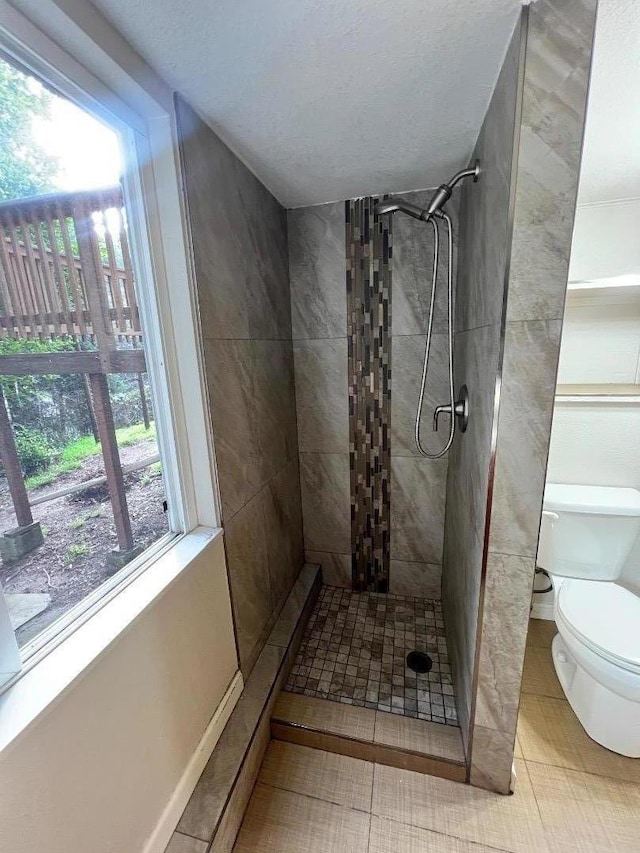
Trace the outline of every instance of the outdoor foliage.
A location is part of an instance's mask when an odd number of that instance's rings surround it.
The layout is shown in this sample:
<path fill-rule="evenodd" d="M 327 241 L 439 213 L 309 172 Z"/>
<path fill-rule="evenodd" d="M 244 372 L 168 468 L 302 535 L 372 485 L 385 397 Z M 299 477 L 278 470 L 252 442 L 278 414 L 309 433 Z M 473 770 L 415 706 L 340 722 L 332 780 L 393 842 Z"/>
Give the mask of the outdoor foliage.
<path fill-rule="evenodd" d="M 59 447 L 83 434 L 91 433 L 91 422 L 82 376 L 68 374 L 62 375 L 0 376 L 0 386 L 4 394 L 14 427 L 24 427 L 33 428 L 36 424 L 52 447 Z M 0 340 L 0 355 L 9 355 L 72 351 L 76 349 L 76 344 L 71 338 L 44 341 L 21 339 L 16 340 L 8 339 Z"/>
<path fill-rule="evenodd" d="M 62 451 L 82 439 L 94 446 L 88 393 L 82 376 L 70 373 L 62 375 L 28 376 L 0 376 L 0 386 L 5 397 L 15 431 L 37 428 L 49 448 L 49 454 Z M 142 431 L 142 407 L 136 374 L 123 373 L 109 376 L 108 381 L 116 427 L 126 430 L 137 424 Z M 79 345 L 71 338 L 42 341 L 22 339 L 0 339 L 0 356 L 27 353 L 65 352 L 76 350 Z M 151 410 L 150 388 L 145 374 L 144 380 L 147 403 Z M 95 350 L 94 344 L 83 342 L 82 349 Z M 37 469 L 28 472 L 24 473 L 36 473 Z"/>
<path fill-rule="evenodd" d="M 39 430 L 26 427 L 20 427 L 15 430 L 16 447 L 23 472 L 27 476 L 43 470 L 49 466 L 51 457 L 51 449 L 46 438 Z"/>
<path fill-rule="evenodd" d="M 31 85 L 28 77 L 0 58 L 0 201 L 26 197 L 54 190 L 53 179 L 58 170 L 57 161 L 36 144 L 32 137 L 31 123 L 34 116 L 47 116 L 51 97 L 47 90 Z"/>
<path fill-rule="evenodd" d="M 49 456 L 46 466 L 38 472 L 27 477 L 25 482 L 28 490 L 36 489 L 54 482 L 58 475 L 80 468 L 84 460 L 101 453 L 101 444 L 95 441 L 92 435 L 79 437 L 56 452 L 49 447 Z M 120 448 L 133 445 L 144 440 L 151 440 L 156 438 L 155 424 L 151 421 L 149 430 L 145 429 L 144 424 L 137 423 L 127 427 L 123 427 L 116 430 L 116 441 Z M 157 473 L 162 471 L 157 462 Z M 154 473 L 156 468 L 152 466 Z"/>

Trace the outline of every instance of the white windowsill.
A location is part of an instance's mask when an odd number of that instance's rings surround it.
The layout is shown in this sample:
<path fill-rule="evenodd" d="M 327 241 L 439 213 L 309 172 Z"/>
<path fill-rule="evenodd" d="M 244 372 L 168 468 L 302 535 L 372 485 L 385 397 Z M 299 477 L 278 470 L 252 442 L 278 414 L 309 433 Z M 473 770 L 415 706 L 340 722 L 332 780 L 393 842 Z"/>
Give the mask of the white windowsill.
<path fill-rule="evenodd" d="M 188 533 L 176 538 L 162 554 L 109 601 L 22 676 L 0 696 L 0 754 L 101 656 L 108 648 L 160 595 L 164 593 L 201 552 L 223 532 L 220 528 L 199 527 Z"/>

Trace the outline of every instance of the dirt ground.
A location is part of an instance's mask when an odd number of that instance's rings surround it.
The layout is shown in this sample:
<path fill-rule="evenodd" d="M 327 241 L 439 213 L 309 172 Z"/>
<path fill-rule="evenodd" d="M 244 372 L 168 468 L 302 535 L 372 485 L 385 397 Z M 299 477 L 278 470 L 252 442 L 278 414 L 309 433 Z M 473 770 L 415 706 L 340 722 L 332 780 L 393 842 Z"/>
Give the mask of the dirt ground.
<path fill-rule="evenodd" d="M 45 593 L 51 596 L 51 602 L 45 611 L 32 619 L 17 631 L 18 643 L 23 645 L 117 571 L 105 562 L 107 555 L 118 547 L 110 501 L 105 485 L 36 506 L 33 510 L 34 520 L 40 521 L 44 535 L 44 544 L 12 566 L 0 566 L 0 582 L 5 593 Z M 167 518 L 163 509 L 164 491 L 161 473 L 146 468 L 124 476 L 135 545 L 146 547 L 168 531 Z M 36 497 L 104 474 L 102 455 L 84 461 L 81 468 L 61 475 L 53 483 L 29 493 Z M 157 453 L 156 441 L 150 440 L 120 449 L 122 465 L 131 464 Z M 0 495 L 0 532 L 15 527 L 16 523 L 9 494 L 6 486 Z"/>

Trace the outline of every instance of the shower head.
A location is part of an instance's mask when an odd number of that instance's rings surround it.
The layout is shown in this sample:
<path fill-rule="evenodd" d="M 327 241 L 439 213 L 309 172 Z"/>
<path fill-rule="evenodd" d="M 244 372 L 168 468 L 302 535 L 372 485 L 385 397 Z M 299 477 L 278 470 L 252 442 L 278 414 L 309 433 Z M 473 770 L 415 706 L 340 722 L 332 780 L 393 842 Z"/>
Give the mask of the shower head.
<path fill-rule="evenodd" d="M 401 211 L 419 220 L 426 221 L 439 214 L 444 205 L 449 199 L 456 184 L 465 178 L 472 177 L 476 183 L 480 173 L 480 164 L 477 159 L 473 167 L 459 172 L 448 182 L 438 187 L 425 209 L 401 200 L 391 198 L 378 202 L 376 206 L 376 211 L 380 215 Z"/>

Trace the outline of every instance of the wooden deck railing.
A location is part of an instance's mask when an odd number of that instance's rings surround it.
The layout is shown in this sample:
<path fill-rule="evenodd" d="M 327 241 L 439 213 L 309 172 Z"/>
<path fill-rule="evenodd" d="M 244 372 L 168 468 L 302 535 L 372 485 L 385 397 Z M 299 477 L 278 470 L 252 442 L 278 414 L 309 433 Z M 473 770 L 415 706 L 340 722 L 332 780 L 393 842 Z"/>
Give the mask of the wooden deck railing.
<path fill-rule="evenodd" d="M 134 277 L 124 219 L 122 194 L 119 187 L 96 191 L 54 194 L 0 204 L 0 338 L 49 339 L 66 335 L 93 340 L 102 337 L 137 339 L 141 337 L 140 320 L 134 285 Z"/>
<path fill-rule="evenodd" d="M 135 550 L 107 380 L 108 373 L 138 373 L 145 407 L 141 374 L 147 371 L 133 272 L 124 219 L 123 198 L 119 187 L 96 191 L 52 194 L 0 204 L 0 338 L 48 340 L 65 336 L 91 341 L 95 346 L 88 351 L 42 352 L 0 355 L 0 375 L 20 375 L 81 373 L 86 375 L 96 432 L 99 437 L 120 552 L 133 555 Z M 33 516 L 22 473 L 9 413 L 0 387 L 0 461 L 8 481 L 19 528 L 33 524 Z M 118 346 L 124 338 L 130 345 Z"/>

